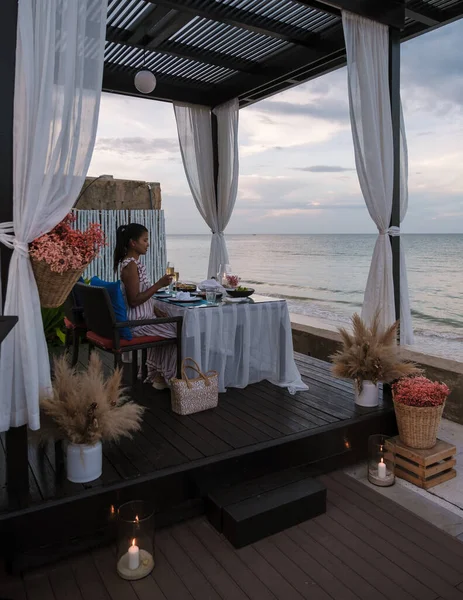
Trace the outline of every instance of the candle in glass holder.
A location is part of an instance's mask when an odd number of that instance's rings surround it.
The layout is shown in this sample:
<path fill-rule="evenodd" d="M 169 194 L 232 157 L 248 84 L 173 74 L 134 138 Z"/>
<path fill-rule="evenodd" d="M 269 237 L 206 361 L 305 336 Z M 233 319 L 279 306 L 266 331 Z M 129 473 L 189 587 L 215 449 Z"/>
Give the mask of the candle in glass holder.
<path fill-rule="evenodd" d="M 378 478 L 381 479 L 386 479 L 387 473 L 386 469 L 386 465 L 384 462 L 383 458 L 381 458 L 380 462 L 378 465 Z"/>
<path fill-rule="evenodd" d="M 137 541 L 133 538 L 132 544 L 129 548 L 128 553 L 128 566 L 130 570 L 135 570 L 139 568 L 140 562 L 140 554 L 139 549 L 135 542 Z"/>

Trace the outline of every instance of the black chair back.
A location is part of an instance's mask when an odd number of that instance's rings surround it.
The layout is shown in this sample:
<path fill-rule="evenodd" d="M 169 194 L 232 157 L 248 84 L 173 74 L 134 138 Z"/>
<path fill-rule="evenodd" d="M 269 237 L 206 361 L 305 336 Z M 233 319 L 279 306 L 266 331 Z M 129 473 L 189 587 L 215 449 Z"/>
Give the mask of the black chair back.
<path fill-rule="evenodd" d="M 64 310 L 66 318 L 75 326 L 80 327 L 85 327 L 85 321 L 83 315 L 83 308 L 81 299 L 77 290 L 75 285 L 64 304 Z"/>
<path fill-rule="evenodd" d="M 100 336 L 114 340 L 116 319 L 109 295 L 105 288 L 83 284 L 76 284 L 77 292 L 81 299 L 83 307 L 84 317 L 87 329 Z"/>

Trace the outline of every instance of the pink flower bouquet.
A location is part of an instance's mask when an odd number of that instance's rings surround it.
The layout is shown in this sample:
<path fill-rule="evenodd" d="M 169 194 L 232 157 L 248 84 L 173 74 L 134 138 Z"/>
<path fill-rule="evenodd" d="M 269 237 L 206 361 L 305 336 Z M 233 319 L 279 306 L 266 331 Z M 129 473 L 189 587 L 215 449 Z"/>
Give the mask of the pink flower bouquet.
<path fill-rule="evenodd" d="M 407 406 L 422 407 L 431 407 L 440 406 L 444 404 L 450 391 L 447 385 L 438 382 L 434 382 L 423 376 L 418 377 L 402 378 L 391 386 L 394 394 L 394 401 Z"/>
<path fill-rule="evenodd" d="M 68 271 L 74 271 L 83 270 L 97 255 L 101 247 L 105 245 L 105 236 L 99 224 L 92 223 L 85 232 L 71 228 L 76 218 L 70 214 L 51 231 L 34 240 L 30 246 L 30 255 L 33 260 L 45 262 L 51 271 L 62 274 Z"/>
<path fill-rule="evenodd" d="M 105 236 L 99 224 L 90 224 L 86 232 L 71 228 L 76 217 L 70 214 L 51 231 L 34 240 L 30 245 L 29 252 L 42 308 L 56 308 L 61 306 L 69 295 L 73 287 L 87 266 L 97 255 L 100 249 L 105 243 Z"/>
<path fill-rule="evenodd" d="M 236 275 L 227 275 L 226 277 L 227 283 L 230 288 L 234 288 L 238 287 L 240 280 L 240 278 Z"/>
<path fill-rule="evenodd" d="M 402 443 L 410 448 L 423 449 L 433 448 L 436 444 L 439 425 L 443 412 L 446 399 L 450 392 L 446 384 L 431 381 L 424 376 L 402 378 L 392 385 L 394 405 L 400 439 Z"/>

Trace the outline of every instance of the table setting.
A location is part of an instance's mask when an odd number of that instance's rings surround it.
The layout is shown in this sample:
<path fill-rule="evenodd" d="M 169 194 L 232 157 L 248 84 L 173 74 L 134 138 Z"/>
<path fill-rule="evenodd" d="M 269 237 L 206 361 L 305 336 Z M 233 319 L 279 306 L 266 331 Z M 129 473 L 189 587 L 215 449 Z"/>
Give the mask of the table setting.
<path fill-rule="evenodd" d="M 159 291 L 153 299 L 156 308 L 170 316 L 183 316 L 182 345 L 183 356 L 193 358 L 204 371 L 217 371 L 219 380 L 217 385 L 221 394 L 229 387 L 242 388 L 265 379 L 278 386 L 287 388 L 290 393 L 306 390 L 307 386 L 303 383 L 294 360 L 291 325 L 286 300 L 261 296 L 253 289 L 240 284 L 240 277 L 231 274 L 229 265 L 224 266 L 217 278 L 208 279 L 197 284 L 180 278 L 170 262 L 168 268 L 174 277 L 168 288 Z"/>

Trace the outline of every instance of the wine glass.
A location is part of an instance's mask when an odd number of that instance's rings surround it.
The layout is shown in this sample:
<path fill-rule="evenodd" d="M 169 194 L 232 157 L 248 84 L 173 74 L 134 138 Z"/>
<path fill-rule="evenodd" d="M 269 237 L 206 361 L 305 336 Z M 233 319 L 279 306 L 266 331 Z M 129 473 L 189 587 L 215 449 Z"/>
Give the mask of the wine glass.
<path fill-rule="evenodd" d="M 173 275 L 173 278 L 171 284 L 173 287 L 173 295 L 176 296 L 177 290 L 177 284 L 179 280 L 179 272 L 177 271 L 175 271 Z M 174 289 L 174 285 L 175 283 L 175 287 Z"/>
<path fill-rule="evenodd" d="M 175 272 L 175 268 L 173 263 L 169 262 L 167 264 L 166 271 L 166 275 L 168 275 L 172 277 L 171 281 L 169 284 L 169 293 L 172 293 L 173 289 L 173 280 Z"/>
<path fill-rule="evenodd" d="M 166 273 L 167 275 L 171 275 L 173 276 L 175 272 L 175 268 L 173 263 L 169 262 L 168 261 L 166 269 Z"/>

